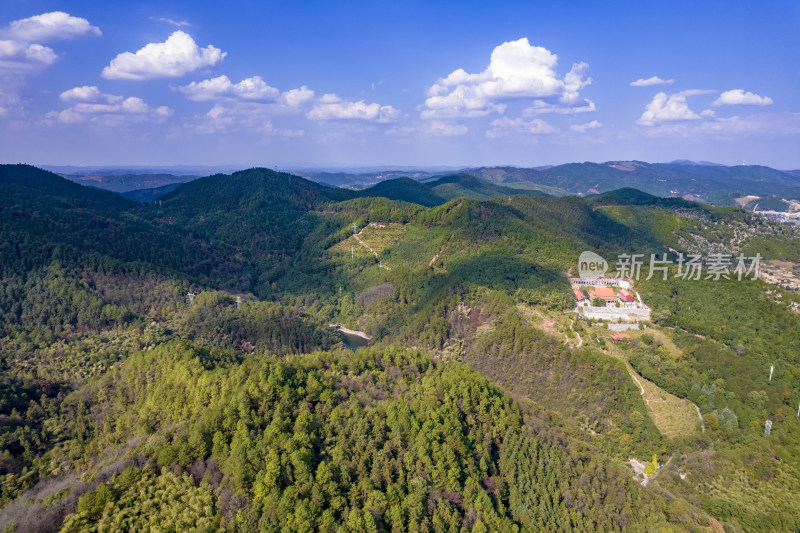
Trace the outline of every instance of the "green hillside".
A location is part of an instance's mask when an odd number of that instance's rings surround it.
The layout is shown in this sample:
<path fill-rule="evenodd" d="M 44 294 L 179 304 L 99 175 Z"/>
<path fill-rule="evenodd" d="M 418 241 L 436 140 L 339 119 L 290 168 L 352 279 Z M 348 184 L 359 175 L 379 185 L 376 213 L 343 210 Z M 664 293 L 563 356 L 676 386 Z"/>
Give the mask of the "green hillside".
<path fill-rule="evenodd" d="M 415 203 L 428 207 L 434 207 L 458 198 L 485 199 L 501 196 L 520 195 L 543 196 L 543 192 L 536 190 L 507 187 L 494 184 L 467 174 L 457 174 L 448 176 L 431 178 L 420 181 L 415 181 L 408 178 L 401 178 L 384 181 L 360 192 L 361 196 L 370 197 L 384 197 L 389 199 Z"/>
<path fill-rule="evenodd" d="M 463 197 L 477 199 L 485 199 L 498 196 L 519 194 L 534 195 L 544 195 L 539 191 L 518 189 L 496 185 L 468 174 L 461 173 L 461 174 L 446 176 L 439 178 L 425 180 L 424 183 L 434 191 L 441 197 L 449 200 Z"/>
<path fill-rule="evenodd" d="M 172 191 L 180 185 L 180 183 L 173 183 L 157 187 L 137 189 L 120 193 L 123 197 L 140 202 L 151 202 L 156 200 L 160 197 Z"/>
<path fill-rule="evenodd" d="M 398 179 L 387 180 L 367 189 L 362 190 L 360 195 L 366 197 L 381 197 L 418 204 L 427 207 L 431 207 L 445 203 L 446 200 L 435 191 L 423 184 L 409 178 L 396 178 Z"/>
<path fill-rule="evenodd" d="M 141 204 L 75 184 L 29 166 L 0 167 L 0 236 L 2 275 L 0 287 L 0 531 L 69 531 L 161 528 L 238 531 L 697 531 L 716 526 L 732 531 L 797 529 L 800 423 L 793 414 L 800 399 L 796 293 L 761 281 L 642 281 L 639 289 L 653 308 L 653 321 L 629 343 L 609 347 L 611 330 L 575 318 L 568 279 L 582 250 L 592 250 L 611 260 L 620 253 L 743 251 L 800 263 L 797 232 L 734 209 L 661 198 L 630 188 L 584 198 L 497 194 L 503 187 L 461 175 L 421 183 L 400 178 L 361 192 L 326 187 L 295 176 L 259 169 L 197 179 L 162 196 L 160 204 Z M 696 405 L 706 424 L 665 436 L 654 422 L 652 404 L 659 390 Z M 628 459 L 650 460 L 655 454 L 664 466 L 646 487 L 636 483 Z M 370 347 L 347 351 L 331 323 L 366 333 Z M 773 438 L 763 438 L 763 421 L 773 419 Z M 647 381 L 648 397 L 630 374 Z M 770 364 L 776 366 L 773 381 L 765 381 Z"/>

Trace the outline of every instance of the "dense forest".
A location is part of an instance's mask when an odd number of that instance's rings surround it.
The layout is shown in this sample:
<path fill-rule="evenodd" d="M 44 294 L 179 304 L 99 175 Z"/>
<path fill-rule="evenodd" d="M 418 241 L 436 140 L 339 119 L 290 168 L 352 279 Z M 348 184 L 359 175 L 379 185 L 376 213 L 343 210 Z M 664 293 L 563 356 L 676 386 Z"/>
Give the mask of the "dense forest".
<path fill-rule="evenodd" d="M 654 197 L 629 188 L 587 198 L 523 194 L 461 175 L 424 184 L 401 178 L 361 192 L 327 187 L 287 174 L 257 169 L 193 180 L 146 204 L 76 184 L 30 166 L 4 165 L 0 175 L 0 531 L 594 531 L 797 530 L 800 487 L 800 426 L 794 412 L 800 402 L 800 299 L 795 292 L 759 281 L 643 281 L 639 289 L 653 308 L 653 321 L 629 343 L 611 347 L 604 325 L 574 323 L 568 279 L 583 249 L 610 257 L 633 250 L 643 254 L 724 247 L 800 263 L 797 233 L 740 211 Z M 705 425 L 680 436 L 665 436 L 636 376 L 698 409 Z M 644 487 L 628 467 L 631 457 L 655 463 Z M 360 331 L 371 346 L 357 348 L 331 324 Z M 767 418 L 774 423 L 770 438 L 762 436 Z"/>

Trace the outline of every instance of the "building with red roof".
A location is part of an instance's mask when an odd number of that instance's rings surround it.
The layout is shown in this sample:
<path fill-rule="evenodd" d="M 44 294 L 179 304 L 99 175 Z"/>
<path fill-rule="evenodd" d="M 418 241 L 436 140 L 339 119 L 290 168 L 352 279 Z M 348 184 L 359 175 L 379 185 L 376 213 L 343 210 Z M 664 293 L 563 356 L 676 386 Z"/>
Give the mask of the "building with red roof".
<path fill-rule="evenodd" d="M 633 295 L 625 289 L 621 289 L 619 292 L 619 296 L 622 301 L 630 303 L 633 302 Z"/>
<path fill-rule="evenodd" d="M 585 298 L 584 294 L 583 293 L 579 287 L 575 285 L 571 285 L 577 302 L 582 302 Z"/>
<path fill-rule="evenodd" d="M 589 296 L 592 300 L 598 298 L 603 299 L 606 303 L 619 301 L 619 299 L 614 292 L 613 288 L 609 287 L 596 287 L 590 291 Z"/>

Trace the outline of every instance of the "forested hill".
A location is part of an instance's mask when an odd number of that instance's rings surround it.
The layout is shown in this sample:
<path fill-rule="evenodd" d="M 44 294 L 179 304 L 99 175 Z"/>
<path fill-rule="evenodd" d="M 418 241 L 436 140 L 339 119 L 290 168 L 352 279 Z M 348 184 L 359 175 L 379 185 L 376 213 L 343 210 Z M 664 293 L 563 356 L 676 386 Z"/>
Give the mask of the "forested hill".
<path fill-rule="evenodd" d="M 545 196 L 541 191 L 507 187 L 489 182 L 466 173 L 461 173 L 427 180 L 423 182 L 440 196 L 448 200 L 461 197 L 484 199 L 498 196 L 523 194 L 534 196 Z"/>
<path fill-rule="evenodd" d="M 0 165 L 0 188 L 6 207 L 13 202 L 20 205 L 24 202 L 57 202 L 63 207 L 82 209 L 91 209 L 107 212 L 119 211 L 134 206 L 133 202 L 113 193 L 76 184 L 50 172 L 28 165 Z M 35 209 L 35 203 L 31 207 Z"/>
<path fill-rule="evenodd" d="M 360 191 L 360 196 L 367 197 L 382 197 L 390 199 L 414 203 L 427 207 L 431 207 L 443 204 L 449 199 L 444 197 L 425 184 L 408 178 L 398 178 L 387 180 L 364 190 Z"/>
<path fill-rule="evenodd" d="M 161 198 L 163 204 L 189 213 L 213 211 L 236 208 L 243 208 L 251 211 L 285 205 L 305 209 L 310 209 L 326 201 L 340 201 L 354 197 L 353 193 L 347 190 L 327 187 L 294 175 L 276 172 L 263 168 L 254 168 L 229 174 L 218 174 L 195 180 L 180 186 Z"/>
<path fill-rule="evenodd" d="M 0 451 L 0 531 L 147 530 L 384 532 L 607 531 L 793 530 L 798 528 L 797 395 L 800 366 L 794 332 L 800 329 L 792 292 L 758 281 L 727 284 L 721 293 L 713 282 L 642 284 L 655 319 L 627 345 L 612 345 L 610 330 L 575 319 L 568 278 L 581 251 L 592 250 L 612 260 L 617 253 L 710 250 L 720 246 L 800 263 L 797 233 L 737 210 L 655 197 L 631 188 L 585 198 L 501 194 L 489 199 L 460 197 L 427 208 L 431 185 L 401 179 L 369 192 L 329 188 L 295 176 L 259 169 L 197 179 L 163 195 L 160 203 L 140 204 L 71 183 L 31 166 L 5 166 L 0 174 Z M 652 459 L 666 463 L 660 476 L 645 488 L 632 479 L 628 458 Z M 690 414 L 680 433 L 671 433 L 672 412 L 659 419 L 664 401 L 639 391 L 653 386 Z M 373 346 L 352 351 L 331 323 L 363 332 Z M 487 191 L 483 181 L 462 177 L 440 180 L 435 187 L 456 185 Z M 767 384 L 742 378 L 760 373 L 765 364 L 775 364 L 775 378 Z M 775 438 L 764 441 L 761 422 L 775 420 Z M 708 425 L 701 432 L 691 400 Z"/>
<path fill-rule="evenodd" d="M 211 244 L 197 239 L 187 239 L 182 231 L 161 227 L 137 213 L 138 204 L 112 193 L 78 185 L 49 172 L 25 165 L 0 165 L 0 232 L 0 272 L 5 280 L 4 288 L 12 293 L 21 289 L 28 275 L 35 276 L 55 261 L 74 267 L 109 268 L 126 268 L 175 276 L 186 276 L 207 284 L 211 278 L 218 279 L 220 271 L 238 277 L 242 267 L 232 261 L 233 252 L 230 246 L 220 243 Z"/>
<path fill-rule="evenodd" d="M 181 183 L 173 183 L 157 187 L 137 189 L 120 193 L 123 197 L 143 203 L 156 201 L 160 197 L 164 195 L 178 187 Z"/>
<path fill-rule="evenodd" d="M 360 197 L 382 197 L 390 199 L 414 203 L 428 207 L 437 206 L 458 198 L 486 199 L 506 195 L 519 195 L 544 196 L 540 191 L 508 187 L 497 185 L 471 175 L 462 173 L 418 181 L 407 178 L 399 178 L 385 181 L 359 192 Z"/>

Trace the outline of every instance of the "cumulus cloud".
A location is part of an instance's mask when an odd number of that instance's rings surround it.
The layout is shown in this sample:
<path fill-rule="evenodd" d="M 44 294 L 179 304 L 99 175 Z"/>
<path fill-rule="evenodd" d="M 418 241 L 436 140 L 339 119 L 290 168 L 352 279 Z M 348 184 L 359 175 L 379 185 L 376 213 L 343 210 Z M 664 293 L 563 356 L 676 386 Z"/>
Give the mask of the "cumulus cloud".
<path fill-rule="evenodd" d="M 326 94 L 314 102 L 311 110 L 305 116 L 312 120 L 357 120 L 384 123 L 395 122 L 400 116 L 400 111 L 392 106 L 382 106 L 377 103 L 371 103 L 346 101 L 334 94 Z"/>
<path fill-rule="evenodd" d="M 746 105 L 765 106 L 773 104 L 773 100 L 770 98 L 765 96 L 763 97 L 751 92 L 746 92 L 742 89 L 724 91 L 711 105 L 716 107 L 728 105 Z"/>
<path fill-rule="evenodd" d="M 511 119 L 507 117 L 503 117 L 494 120 L 490 124 L 490 128 L 486 133 L 486 138 L 496 138 L 512 134 L 545 134 L 555 131 L 553 127 L 548 123 L 541 119 L 526 120 L 522 118 Z"/>
<path fill-rule="evenodd" d="M 589 68 L 588 63 L 582 62 L 574 64 L 569 72 L 565 75 L 564 82 L 564 89 L 559 101 L 565 104 L 573 104 L 580 101 L 579 94 L 579 90 L 592 83 L 592 79 L 584 76 Z"/>
<path fill-rule="evenodd" d="M 634 81 L 630 83 L 630 86 L 635 87 L 645 87 L 657 85 L 671 85 L 676 81 L 673 79 L 662 79 L 657 76 L 653 76 L 646 79 L 641 78 Z"/>
<path fill-rule="evenodd" d="M 315 92 L 304 85 L 299 88 L 290 90 L 282 93 L 280 101 L 284 104 L 284 106 L 292 109 L 297 108 L 314 100 Z"/>
<path fill-rule="evenodd" d="M 249 77 L 234 85 L 225 74 L 215 78 L 207 79 L 200 82 L 193 82 L 186 86 L 176 88 L 191 100 L 200 101 L 217 100 L 223 98 L 235 98 L 244 100 L 263 101 L 275 101 L 280 95 L 280 91 L 266 84 L 262 78 L 258 76 Z"/>
<path fill-rule="evenodd" d="M 46 123 L 64 123 L 68 124 L 89 123 L 107 126 L 116 126 L 128 123 L 161 122 L 173 114 L 173 110 L 166 106 L 152 107 L 139 97 L 124 97 L 102 93 L 96 86 L 81 86 L 63 92 L 60 96 L 62 101 L 75 104 L 61 111 L 52 111 L 46 115 Z"/>
<path fill-rule="evenodd" d="M 580 132 L 584 132 L 588 130 L 602 127 L 602 123 L 596 120 L 594 120 L 588 123 L 572 125 L 570 128 L 574 131 Z"/>
<path fill-rule="evenodd" d="M 596 110 L 596 106 L 591 100 L 585 99 L 583 103 L 585 105 L 573 106 L 566 106 L 551 104 L 541 100 L 535 100 L 533 105 L 523 110 L 523 116 L 532 116 L 542 114 L 554 113 L 559 114 L 575 114 L 587 112 L 593 112 Z"/>
<path fill-rule="evenodd" d="M 43 42 L 66 39 L 72 39 L 87 36 L 102 36 L 100 29 L 92 25 L 86 19 L 72 16 L 65 12 L 57 11 L 42 14 L 19 20 L 13 21 L 5 27 L 0 30 L 0 36 L 8 39 L 29 42 Z"/>
<path fill-rule="evenodd" d="M 545 48 L 531 45 L 526 37 L 515 41 L 506 42 L 496 47 L 491 55 L 489 66 L 483 72 L 471 74 L 462 69 L 457 69 L 431 86 L 421 114 L 423 118 L 464 117 L 484 116 L 490 113 L 504 113 L 506 106 L 505 101 L 527 98 L 556 98 L 561 104 L 570 105 L 580 101 L 579 90 L 592 82 L 585 75 L 589 65 L 585 63 L 575 63 L 562 80 L 555 71 L 558 60 L 557 56 Z"/>
<path fill-rule="evenodd" d="M 304 135 L 302 130 L 281 129 L 274 126 L 271 119 L 274 115 L 300 113 L 309 109 L 315 97 L 314 91 L 305 86 L 283 92 L 269 85 L 259 76 L 253 76 L 234 84 L 226 75 L 216 77 L 172 88 L 182 93 L 189 99 L 195 101 L 212 101 L 216 104 L 204 115 L 196 117 L 194 126 L 199 133 L 208 133 L 222 131 L 250 131 L 260 133 L 266 137 L 282 136 L 287 137 L 296 137 Z"/>
<path fill-rule="evenodd" d="M 104 94 L 95 86 L 82 86 L 70 89 L 61 93 L 60 98 L 62 101 L 70 103 L 75 102 L 93 102 L 104 101 L 110 103 L 116 103 L 122 101 L 124 97 Z"/>
<path fill-rule="evenodd" d="M 135 53 L 127 52 L 122 53 L 112 60 L 108 66 L 103 69 L 102 76 L 108 79 L 141 80 L 157 78 L 174 77 L 180 77 L 190 72 L 203 68 L 213 66 L 221 62 L 227 53 L 211 45 L 201 49 L 189 34 L 179 30 L 173 33 L 164 43 L 149 43 Z"/>
<path fill-rule="evenodd" d="M 637 122 L 642 125 L 652 125 L 661 122 L 670 121 L 693 120 L 698 120 L 702 118 L 688 107 L 687 97 L 713 92 L 715 91 L 695 90 L 689 90 L 669 95 L 660 91 L 646 107 L 645 111 Z"/>
<path fill-rule="evenodd" d="M 85 19 L 72 16 L 64 12 L 58 11 L 46 13 L 23 19 L 13 21 L 0 29 L 0 74 L 7 77 L 2 81 L 6 86 L 16 85 L 17 89 L 22 86 L 26 75 L 37 72 L 54 63 L 59 58 L 53 49 L 40 43 L 49 41 L 101 35 L 100 30 Z"/>
<path fill-rule="evenodd" d="M 301 112 L 305 106 L 314 100 L 315 92 L 306 86 L 282 92 L 275 88 L 270 86 L 259 76 L 254 76 L 243 80 L 238 83 L 233 83 L 225 74 L 214 78 L 208 79 L 198 82 L 193 82 L 187 85 L 172 88 L 186 95 L 188 99 L 195 101 L 206 101 L 225 102 L 225 109 L 231 109 L 239 104 L 250 103 L 259 103 L 263 108 L 258 112 L 289 113 Z"/>
<path fill-rule="evenodd" d="M 8 40 L 0 40 L 0 73 L 9 74 L 23 74 L 39 70 L 54 63 L 57 59 L 57 55 L 51 48 L 38 44 L 30 44 L 18 41 Z"/>
<path fill-rule="evenodd" d="M 236 131 L 249 131 L 258 133 L 265 137 L 300 137 L 304 135 L 303 130 L 282 129 L 275 127 L 270 119 L 270 114 L 266 106 L 253 102 L 232 102 L 228 104 L 218 103 L 202 117 L 195 128 L 198 132 L 208 134 L 219 132 Z"/>

